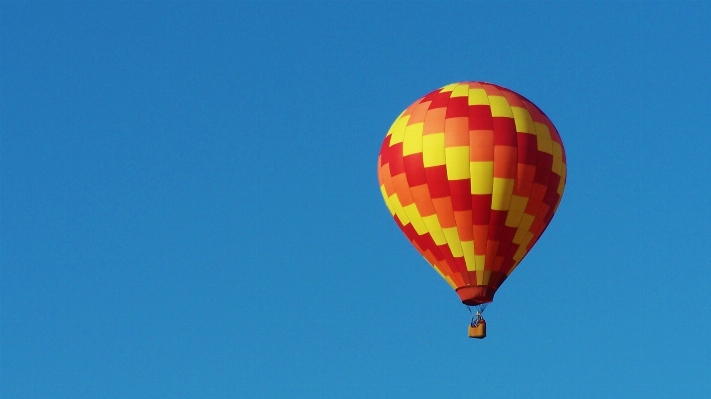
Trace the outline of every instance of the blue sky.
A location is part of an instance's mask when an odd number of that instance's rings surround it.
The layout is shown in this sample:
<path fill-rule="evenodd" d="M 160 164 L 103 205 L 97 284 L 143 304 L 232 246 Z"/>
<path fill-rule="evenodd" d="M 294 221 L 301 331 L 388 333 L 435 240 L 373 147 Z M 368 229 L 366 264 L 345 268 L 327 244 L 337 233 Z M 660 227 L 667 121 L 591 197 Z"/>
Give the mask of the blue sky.
<path fill-rule="evenodd" d="M 711 6 L 707 3 L 337 3 L 83 3 L 1 2 L 0 7 L 0 395 L 4 398 L 439 398 L 601 398 L 711 397 L 710 286 L 711 194 L 708 121 L 711 110 Z M 393 120 L 410 102 L 445 84 L 466 80 L 486 80 L 519 92 L 542 108 L 561 132 L 568 158 L 568 183 L 560 208 L 544 236 L 500 290 L 486 313 L 490 336 L 481 341 L 466 338 L 467 309 L 399 232 L 381 199 L 376 174 L 378 147 Z"/>

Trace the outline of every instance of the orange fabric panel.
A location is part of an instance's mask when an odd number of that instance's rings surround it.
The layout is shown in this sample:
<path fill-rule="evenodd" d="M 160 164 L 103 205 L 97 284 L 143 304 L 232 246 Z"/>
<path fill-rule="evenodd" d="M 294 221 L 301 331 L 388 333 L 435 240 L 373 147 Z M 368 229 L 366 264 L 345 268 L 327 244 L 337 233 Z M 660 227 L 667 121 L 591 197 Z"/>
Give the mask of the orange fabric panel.
<path fill-rule="evenodd" d="M 503 178 L 515 178 L 517 169 L 517 148 L 514 147 L 498 145 L 494 147 L 494 177 Z"/>
<path fill-rule="evenodd" d="M 422 217 L 433 215 L 436 213 L 435 209 L 433 205 L 432 200 L 429 194 L 428 188 L 426 184 L 425 184 L 413 187 L 410 187 L 410 191 L 420 213 Z"/>
<path fill-rule="evenodd" d="M 429 107 L 430 103 L 429 101 L 424 101 L 420 103 L 413 109 L 407 124 L 410 125 L 417 123 L 422 123 L 425 121 L 425 117 Z"/>
<path fill-rule="evenodd" d="M 442 108 L 432 109 L 430 108 L 427 112 L 425 119 L 425 123 L 423 127 L 423 135 L 438 133 L 444 132 L 445 126 L 445 120 L 446 108 Z"/>
<path fill-rule="evenodd" d="M 469 210 L 465 211 L 455 211 L 454 214 L 455 219 L 459 236 L 462 241 L 472 241 L 473 239 L 472 216 L 472 212 Z"/>
<path fill-rule="evenodd" d="M 494 161 L 494 134 L 493 130 L 472 130 L 469 135 L 470 155 L 470 161 Z"/>
<path fill-rule="evenodd" d="M 455 118 L 447 118 L 445 121 L 445 147 L 466 146 L 470 145 L 468 117 L 457 117 Z"/>
<path fill-rule="evenodd" d="M 456 221 L 454 217 L 454 210 L 453 212 L 451 201 L 449 197 L 445 197 L 441 198 L 435 198 L 432 200 L 441 226 L 444 228 L 456 227 Z"/>

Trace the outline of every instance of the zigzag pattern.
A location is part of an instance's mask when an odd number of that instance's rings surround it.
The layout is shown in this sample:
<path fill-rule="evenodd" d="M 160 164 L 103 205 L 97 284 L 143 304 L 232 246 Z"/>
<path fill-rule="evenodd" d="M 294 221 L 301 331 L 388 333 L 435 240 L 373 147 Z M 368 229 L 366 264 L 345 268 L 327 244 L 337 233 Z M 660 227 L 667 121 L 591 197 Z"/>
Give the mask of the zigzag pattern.
<path fill-rule="evenodd" d="M 474 305 L 491 301 L 495 292 L 537 241 L 551 220 L 561 200 L 566 178 L 566 158 L 561 138 L 552 123 L 538 107 L 517 93 L 496 85 L 480 82 L 463 82 L 449 85 L 428 94 L 410 105 L 395 121 L 383 141 L 378 160 L 378 178 L 383 197 L 396 222 L 413 245 L 445 280 L 456 290 L 465 304 Z"/>

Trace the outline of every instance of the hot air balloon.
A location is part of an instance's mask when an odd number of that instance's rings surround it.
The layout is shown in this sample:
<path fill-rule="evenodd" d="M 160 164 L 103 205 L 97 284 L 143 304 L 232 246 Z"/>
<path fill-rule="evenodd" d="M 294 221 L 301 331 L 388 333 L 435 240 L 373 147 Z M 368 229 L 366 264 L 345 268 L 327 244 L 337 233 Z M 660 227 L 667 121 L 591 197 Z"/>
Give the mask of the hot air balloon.
<path fill-rule="evenodd" d="M 566 180 L 566 159 L 562 141 L 552 122 L 537 106 L 519 94 L 498 85 L 482 82 L 460 82 L 445 86 L 428 94 L 411 104 L 393 123 L 381 146 L 378 162 L 379 185 L 386 205 L 398 226 L 416 249 L 456 292 L 464 305 L 480 307 L 469 328 L 471 338 L 483 338 L 486 334 L 482 313 L 484 306 L 492 301 L 497 290 L 536 243 L 550 222 L 561 200 Z"/>

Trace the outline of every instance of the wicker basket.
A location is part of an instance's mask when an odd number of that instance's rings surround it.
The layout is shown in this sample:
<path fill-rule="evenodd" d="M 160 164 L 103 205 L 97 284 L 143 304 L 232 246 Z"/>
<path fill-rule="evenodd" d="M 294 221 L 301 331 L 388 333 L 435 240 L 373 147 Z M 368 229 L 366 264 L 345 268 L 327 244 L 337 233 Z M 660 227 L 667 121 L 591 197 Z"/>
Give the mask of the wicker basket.
<path fill-rule="evenodd" d="M 468 335 L 471 339 L 472 338 L 482 339 L 486 337 L 486 322 L 482 319 L 476 327 L 475 327 L 470 324 L 469 327 L 468 331 Z"/>

